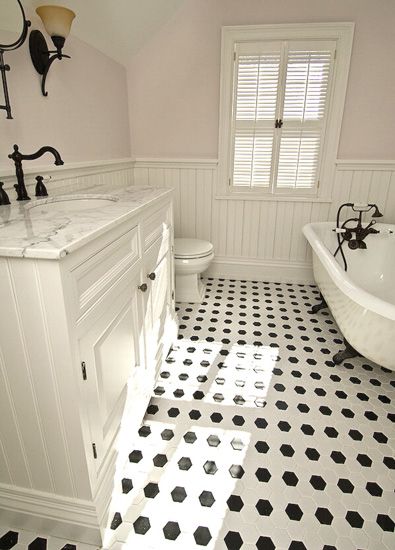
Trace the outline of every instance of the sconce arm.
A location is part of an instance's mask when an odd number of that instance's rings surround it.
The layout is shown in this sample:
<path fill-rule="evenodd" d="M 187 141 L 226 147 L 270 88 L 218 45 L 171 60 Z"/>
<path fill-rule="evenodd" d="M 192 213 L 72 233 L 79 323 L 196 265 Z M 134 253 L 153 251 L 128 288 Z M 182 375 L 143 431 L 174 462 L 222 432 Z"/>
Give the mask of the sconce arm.
<path fill-rule="evenodd" d="M 51 66 L 56 59 L 70 58 L 70 56 L 63 53 L 61 48 L 64 44 L 64 38 L 54 36 L 52 39 L 56 47 L 56 51 L 50 51 L 48 48 L 47 43 L 42 33 L 38 30 L 34 30 L 30 33 L 29 42 L 29 46 L 31 58 L 36 71 L 42 76 L 41 87 L 42 95 L 47 97 L 48 93 L 45 88 L 47 75 Z"/>
<path fill-rule="evenodd" d="M 48 93 L 45 88 L 46 80 L 49 70 L 53 62 L 57 59 L 67 58 L 71 58 L 69 55 L 56 53 L 54 55 L 49 58 L 43 74 L 42 76 L 41 89 L 43 96 L 48 96 Z M 50 53 L 54 53 L 52 52 L 47 52 Z"/>

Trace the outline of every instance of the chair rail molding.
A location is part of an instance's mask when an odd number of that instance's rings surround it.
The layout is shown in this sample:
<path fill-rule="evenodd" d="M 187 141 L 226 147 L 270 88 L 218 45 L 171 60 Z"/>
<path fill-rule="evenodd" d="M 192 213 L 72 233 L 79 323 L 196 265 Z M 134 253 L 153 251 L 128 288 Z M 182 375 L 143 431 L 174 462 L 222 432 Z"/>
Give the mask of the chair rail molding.
<path fill-rule="evenodd" d="M 134 166 L 138 168 L 149 168 L 154 166 L 158 168 L 185 168 L 189 169 L 193 168 L 200 169 L 212 169 L 218 167 L 218 159 L 214 158 L 205 159 L 193 158 L 188 159 L 184 158 L 174 158 L 170 159 L 166 158 L 155 158 L 143 157 L 134 159 Z"/>
<path fill-rule="evenodd" d="M 391 171 L 395 170 L 395 160 L 355 160 L 337 159 L 336 164 L 338 170 L 391 170 Z"/>

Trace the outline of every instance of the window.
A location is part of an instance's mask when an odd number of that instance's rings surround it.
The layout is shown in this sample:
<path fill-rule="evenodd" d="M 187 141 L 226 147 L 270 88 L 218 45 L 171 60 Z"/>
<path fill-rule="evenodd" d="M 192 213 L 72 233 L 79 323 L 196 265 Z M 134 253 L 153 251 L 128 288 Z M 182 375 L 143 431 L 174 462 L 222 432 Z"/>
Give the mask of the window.
<path fill-rule="evenodd" d="M 347 76 L 353 25 L 340 23 L 337 28 L 331 24 L 311 25 L 298 25 L 247 27 L 225 27 L 223 31 L 222 52 L 220 148 L 220 194 L 251 195 L 266 197 L 285 196 L 318 197 L 321 180 L 325 180 L 327 192 L 329 187 L 330 165 L 334 168 Z M 341 56 L 340 71 L 337 58 L 340 49 Z"/>

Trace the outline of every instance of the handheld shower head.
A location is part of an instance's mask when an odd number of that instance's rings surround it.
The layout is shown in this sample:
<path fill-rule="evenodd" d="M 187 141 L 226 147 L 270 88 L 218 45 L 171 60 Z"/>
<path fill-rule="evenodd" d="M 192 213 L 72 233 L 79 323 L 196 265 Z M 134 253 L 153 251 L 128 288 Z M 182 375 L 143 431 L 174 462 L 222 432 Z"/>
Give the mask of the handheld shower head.
<path fill-rule="evenodd" d="M 380 211 L 377 205 L 373 204 L 375 205 L 371 205 L 375 208 L 374 214 L 373 212 L 372 217 L 376 218 L 379 217 L 383 217 L 383 215 Z"/>

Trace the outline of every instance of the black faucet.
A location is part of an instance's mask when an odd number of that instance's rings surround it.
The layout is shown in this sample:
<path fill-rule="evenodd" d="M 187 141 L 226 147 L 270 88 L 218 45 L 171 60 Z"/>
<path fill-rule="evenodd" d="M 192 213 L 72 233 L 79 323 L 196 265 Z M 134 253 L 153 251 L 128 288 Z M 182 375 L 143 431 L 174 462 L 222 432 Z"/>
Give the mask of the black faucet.
<path fill-rule="evenodd" d="M 55 159 L 55 165 L 63 165 L 64 163 L 58 151 L 54 148 L 50 146 L 44 146 L 40 148 L 37 152 L 29 155 L 20 154 L 18 145 L 14 144 L 14 153 L 8 155 L 9 158 L 14 160 L 16 171 L 17 184 L 14 185 L 17 193 L 17 201 L 30 200 L 30 197 L 28 196 L 24 181 L 24 174 L 22 168 L 22 160 L 34 160 L 39 158 L 47 152 L 51 152 Z"/>
<path fill-rule="evenodd" d="M 342 246 L 346 240 L 351 250 L 362 249 L 366 249 L 367 246 L 364 240 L 369 234 L 376 234 L 380 232 L 372 227 L 376 224 L 376 219 L 372 220 L 366 227 L 363 227 L 362 222 L 362 214 L 365 212 L 370 212 L 373 208 L 372 218 L 382 217 L 383 215 L 376 204 L 363 204 L 345 203 L 340 206 L 337 213 L 336 228 L 338 246 L 334 253 L 334 257 L 340 251 L 343 260 L 345 271 L 347 271 L 347 263 Z M 346 220 L 340 225 L 340 216 L 341 210 L 345 207 L 350 207 L 353 211 L 358 214 L 358 217 L 353 217 Z M 357 222 L 355 226 L 349 226 L 350 222 Z"/>
<path fill-rule="evenodd" d="M 376 219 L 372 220 L 367 226 L 363 227 L 362 222 L 362 214 L 371 210 L 374 209 L 372 216 L 372 218 L 382 217 L 382 214 L 376 204 L 371 204 L 361 205 L 350 203 L 345 203 L 338 208 L 337 219 L 337 232 L 343 233 L 343 240 L 348 241 L 348 245 L 350 249 L 366 248 L 366 244 L 363 242 L 367 235 L 380 232 L 372 227 L 376 223 Z M 342 208 L 347 206 L 350 207 L 356 213 L 358 213 L 358 217 L 354 217 L 347 219 L 340 227 L 340 213 Z M 357 222 L 355 226 L 346 225 L 351 222 Z M 353 232 L 355 236 L 353 239 Z"/>
<path fill-rule="evenodd" d="M 366 250 L 366 244 L 363 240 L 370 234 L 376 234 L 380 232 L 372 227 L 376 222 L 376 220 L 372 220 L 366 227 L 362 227 L 362 226 L 359 222 L 357 226 L 354 230 L 355 232 L 355 239 L 351 239 L 348 244 L 349 248 L 354 249 L 361 248 Z"/>

